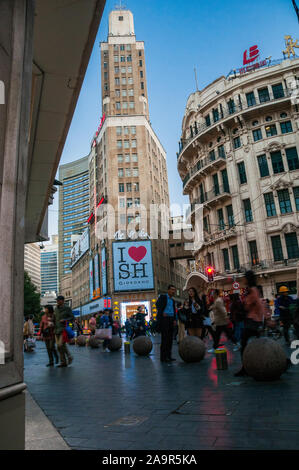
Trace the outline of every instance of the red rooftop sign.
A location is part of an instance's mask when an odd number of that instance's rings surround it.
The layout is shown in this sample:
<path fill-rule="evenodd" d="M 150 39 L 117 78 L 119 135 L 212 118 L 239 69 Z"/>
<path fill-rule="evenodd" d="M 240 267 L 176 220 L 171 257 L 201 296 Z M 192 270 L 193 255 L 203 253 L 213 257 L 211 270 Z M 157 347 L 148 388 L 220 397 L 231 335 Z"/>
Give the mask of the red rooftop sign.
<path fill-rule="evenodd" d="M 243 56 L 243 64 L 244 66 L 248 65 L 252 63 L 258 58 L 259 54 L 258 46 L 257 45 L 253 45 L 255 46 L 250 47 L 249 52 L 249 58 L 247 55 L 247 50 L 244 51 Z"/>

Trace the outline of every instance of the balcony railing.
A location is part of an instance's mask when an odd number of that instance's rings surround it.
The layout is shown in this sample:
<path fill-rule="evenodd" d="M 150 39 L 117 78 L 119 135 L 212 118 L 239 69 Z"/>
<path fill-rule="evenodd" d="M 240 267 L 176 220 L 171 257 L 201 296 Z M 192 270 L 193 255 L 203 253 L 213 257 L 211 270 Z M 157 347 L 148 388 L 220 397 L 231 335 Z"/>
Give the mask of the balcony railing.
<path fill-rule="evenodd" d="M 227 185 L 223 186 L 218 186 L 207 192 L 204 192 L 200 197 L 200 198 L 193 200 L 186 212 L 186 218 L 188 219 L 189 216 L 194 212 L 196 204 L 197 205 L 203 204 L 204 205 L 210 203 L 215 200 L 224 196 L 228 196 L 229 197 L 231 196 L 229 187 L 230 186 Z"/>
<path fill-rule="evenodd" d="M 206 169 L 211 165 L 215 164 L 215 162 L 224 161 L 225 161 L 226 157 L 224 154 L 223 155 L 211 156 L 209 156 L 203 159 L 198 161 L 191 169 L 184 179 L 183 182 L 183 188 L 184 188 L 190 179 L 198 172 Z"/>
<path fill-rule="evenodd" d="M 185 148 L 190 142 L 197 137 L 202 134 L 207 130 L 218 124 L 223 120 L 240 112 L 250 110 L 265 104 L 271 102 L 277 101 L 291 96 L 297 93 L 298 89 L 284 89 L 283 93 L 273 94 L 273 92 L 269 92 L 267 96 L 264 95 L 258 98 L 257 98 L 255 94 L 255 99 L 248 103 L 243 101 L 242 99 L 240 103 L 229 106 L 221 112 L 219 112 L 217 119 L 211 119 L 210 124 L 204 123 L 200 125 L 197 122 L 191 129 L 189 138 L 185 139 L 181 139 L 179 143 L 179 151 L 177 154 L 177 160 Z"/>

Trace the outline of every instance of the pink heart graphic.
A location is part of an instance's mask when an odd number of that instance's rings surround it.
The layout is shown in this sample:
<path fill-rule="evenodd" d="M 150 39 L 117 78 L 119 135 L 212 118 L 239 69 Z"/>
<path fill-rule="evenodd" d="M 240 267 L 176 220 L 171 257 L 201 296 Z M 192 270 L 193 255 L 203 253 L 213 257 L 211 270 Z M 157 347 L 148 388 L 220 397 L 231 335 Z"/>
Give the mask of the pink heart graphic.
<path fill-rule="evenodd" d="M 146 250 L 145 246 L 140 246 L 138 247 L 133 247 L 129 248 L 128 253 L 131 258 L 135 261 L 138 262 L 142 260 L 145 256 L 147 252 L 147 248 Z"/>

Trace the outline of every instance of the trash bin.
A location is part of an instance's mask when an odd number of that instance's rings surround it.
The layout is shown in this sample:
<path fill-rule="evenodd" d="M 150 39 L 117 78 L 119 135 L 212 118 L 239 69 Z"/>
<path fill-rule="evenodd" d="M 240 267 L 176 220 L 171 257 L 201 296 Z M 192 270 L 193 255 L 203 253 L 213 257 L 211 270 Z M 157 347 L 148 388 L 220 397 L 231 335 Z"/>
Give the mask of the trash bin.
<path fill-rule="evenodd" d="M 216 362 L 218 371 L 219 370 L 224 370 L 228 369 L 227 356 L 227 350 L 224 348 L 219 348 L 215 350 Z"/>
<path fill-rule="evenodd" d="M 130 354 L 130 342 L 124 342 L 124 348 L 125 354 Z"/>

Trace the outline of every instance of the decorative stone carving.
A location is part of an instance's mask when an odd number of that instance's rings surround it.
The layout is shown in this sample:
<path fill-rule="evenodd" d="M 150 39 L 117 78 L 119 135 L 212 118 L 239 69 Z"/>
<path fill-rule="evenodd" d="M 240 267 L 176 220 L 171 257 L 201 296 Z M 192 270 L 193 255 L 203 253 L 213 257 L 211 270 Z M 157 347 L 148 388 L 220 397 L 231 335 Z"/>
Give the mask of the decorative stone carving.
<path fill-rule="evenodd" d="M 275 141 L 273 142 L 270 143 L 270 144 L 263 148 L 263 151 L 266 152 L 270 152 L 282 150 L 282 149 L 287 145 L 281 142 Z"/>
<path fill-rule="evenodd" d="M 291 223 L 287 223 L 282 226 L 281 231 L 286 234 L 289 233 L 296 232 L 298 229 L 299 228 L 295 225 Z"/>

